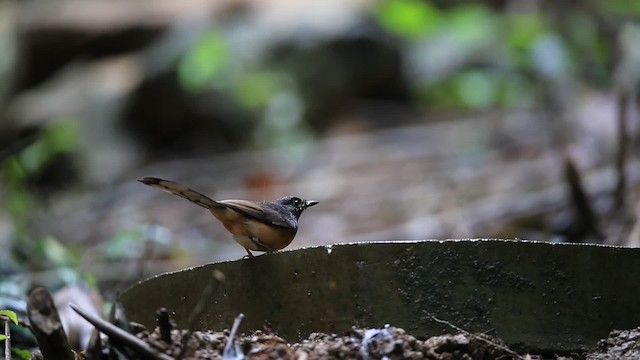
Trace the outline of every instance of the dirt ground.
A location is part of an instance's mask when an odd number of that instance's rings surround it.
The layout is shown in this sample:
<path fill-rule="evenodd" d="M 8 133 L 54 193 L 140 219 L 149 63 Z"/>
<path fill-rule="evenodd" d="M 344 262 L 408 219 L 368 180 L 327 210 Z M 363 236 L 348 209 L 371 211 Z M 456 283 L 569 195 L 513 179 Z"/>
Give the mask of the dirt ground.
<path fill-rule="evenodd" d="M 611 359 L 640 359 L 640 328 L 622 331 L 612 331 L 609 338 L 601 340 L 592 350 L 586 353 L 554 354 L 518 354 L 508 349 L 500 339 L 478 334 L 459 334 L 436 336 L 424 339 L 407 333 L 401 328 L 388 327 L 381 329 L 355 329 L 343 335 L 315 333 L 310 335 L 307 339 L 297 343 L 289 344 L 285 339 L 259 331 L 247 336 L 239 336 L 235 342 L 235 347 L 225 350 L 230 331 L 216 332 L 210 331 L 189 333 L 185 330 L 172 330 L 170 342 L 164 341 L 158 327 L 151 333 L 141 327 L 136 336 L 156 349 L 176 359 L 299 359 L 474 359 L 588 359 L 592 360 Z"/>

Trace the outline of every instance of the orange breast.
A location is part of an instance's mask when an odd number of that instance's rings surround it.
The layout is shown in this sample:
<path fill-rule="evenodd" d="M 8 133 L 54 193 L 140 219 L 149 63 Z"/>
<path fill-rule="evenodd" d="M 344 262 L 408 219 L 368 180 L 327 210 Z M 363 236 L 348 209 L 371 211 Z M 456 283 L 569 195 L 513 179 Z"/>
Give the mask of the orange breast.
<path fill-rule="evenodd" d="M 258 241 L 261 245 L 270 250 L 275 251 L 282 249 L 289 245 L 292 241 L 296 234 L 296 230 L 273 226 L 268 225 L 252 219 L 241 216 L 237 211 L 227 208 L 211 208 L 210 211 L 225 227 L 235 237 L 248 237 Z M 248 248 L 252 251 L 257 249 Z"/>
<path fill-rule="evenodd" d="M 296 234 L 296 230 L 273 226 L 271 226 L 252 220 L 247 220 L 245 223 L 247 229 L 252 236 L 258 239 L 261 244 L 274 251 L 282 249 L 289 245 L 292 241 Z"/>
<path fill-rule="evenodd" d="M 250 235 L 244 223 L 244 219 L 239 213 L 234 210 L 226 208 L 210 208 L 210 212 L 218 219 L 231 234 L 238 236 L 248 236 Z"/>

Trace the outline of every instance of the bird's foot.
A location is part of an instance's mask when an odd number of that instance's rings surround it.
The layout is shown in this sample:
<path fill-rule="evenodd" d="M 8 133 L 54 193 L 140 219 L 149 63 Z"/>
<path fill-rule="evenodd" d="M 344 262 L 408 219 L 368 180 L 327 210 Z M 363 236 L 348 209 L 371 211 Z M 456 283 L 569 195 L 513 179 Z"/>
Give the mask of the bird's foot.
<path fill-rule="evenodd" d="M 243 259 L 248 259 L 256 257 L 249 251 L 251 250 L 249 250 L 245 248 L 245 249 L 247 253 L 247 255 L 243 256 L 242 260 Z"/>

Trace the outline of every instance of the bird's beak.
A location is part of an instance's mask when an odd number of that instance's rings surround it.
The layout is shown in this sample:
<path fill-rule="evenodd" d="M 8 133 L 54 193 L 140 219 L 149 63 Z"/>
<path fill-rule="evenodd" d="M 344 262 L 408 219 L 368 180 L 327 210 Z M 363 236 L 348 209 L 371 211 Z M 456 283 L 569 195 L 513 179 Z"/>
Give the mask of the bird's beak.
<path fill-rule="evenodd" d="M 305 203 L 305 208 L 313 206 L 318 204 L 320 202 L 318 201 L 310 200 L 306 200 Z"/>

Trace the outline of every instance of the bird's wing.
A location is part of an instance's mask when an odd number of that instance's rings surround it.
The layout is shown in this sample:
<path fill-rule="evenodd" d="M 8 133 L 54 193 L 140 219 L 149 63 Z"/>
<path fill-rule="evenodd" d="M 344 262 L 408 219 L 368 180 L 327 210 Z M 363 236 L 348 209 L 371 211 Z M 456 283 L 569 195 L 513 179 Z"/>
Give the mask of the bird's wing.
<path fill-rule="evenodd" d="M 256 220 L 266 224 L 274 225 L 290 229 L 296 229 L 296 224 L 291 222 L 286 215 L 280 213 L 267 204 L 262 202 L 258 203 L 246 200 L 223 200 L 216 203 L 239 212 Z"/>
<path fill-rule="evenodd" d="M 183 185 L 172 181 L 151 177 L 144 177 L 138 181 L 146 185 L 157 188 L 167 192 L 181 197 L 207 209 L 221 205 L 219 203 L 204 195 Z"/>

